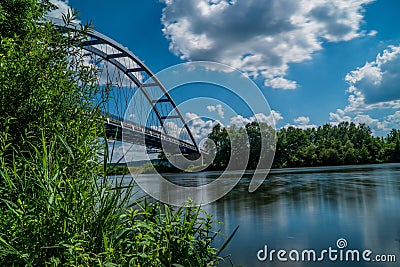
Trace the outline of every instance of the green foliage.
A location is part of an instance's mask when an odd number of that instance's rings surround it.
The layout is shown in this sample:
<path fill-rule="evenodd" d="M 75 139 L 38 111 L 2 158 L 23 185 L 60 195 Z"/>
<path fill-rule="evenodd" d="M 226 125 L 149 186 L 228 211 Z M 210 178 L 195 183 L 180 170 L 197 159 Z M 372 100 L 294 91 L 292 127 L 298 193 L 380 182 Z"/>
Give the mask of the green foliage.
<path fill-rule="evenodd" d="M 211 217 L 199 208 L 183 207 L 176 210 L 166 205 L 162 206 L 157 202 L 149 204 L 145 201 L 132 202 L 134 197 L 132 184 L 124 185 L 120 182 L 111 183 L 105 175 L 99 180 L 97 173 L 88 169 L 66 175 L 69 161 L 73 161 L 73 154 L 64 154 L 63 146 L 67 146 L 56 134 L 48 147 L 44 138 L 41 147 L 33 147 L 34 153 L 25 158 L 16 157 L 11 168 L 2 161 L 0 175 L 3 184 L 0 188 L 1 199 L 0 204 L 0 262 L 2 266 L 169 266 L 179 264 L 186 266 L 214 266 L 224 259 L 218 255 L 220 251 L 211 244 L 220 233 L 214 230 L 215 224 Z M 3 146 L 5 140 L 1 139 Z"/>
<path fill-rule="evenodd" d="M 317 128 L 312 128 L 304 130 L 292 127 L 284 128 L 278 132 L 278 139 L 277 148 L 274 165 L 276 167 L 291 167 L 314 166 L 339 165 L 348 164 L 361 164 L 387 162 L 382 156 L 383 148 L 387 145 L 386 139 L 373 136 L 369 127 L 364 124 L 357 125 L 353 123 L 343 122 L 336 125 L 326 124 Z"/>
<path fill-rule="evenodd" d="M 180 266 L 197 266 L 216 265 L 222 260 L 212 242 L 217 233 L 213 232 L 211 217 L 203 213 L 200 209 L 182 208 L 176 211 L 169 207 L 156 203 L 149 205 L 140 201 L 133 203 L 133 184 L 112 183 L 107 177 L 106 152 L 103 158 L 98 158 L 102 151 L 107 152 L 107 145 L 99 139 L 104 135 L 104 127 L 99 109 L 101 101 L 96 83 L 96 69 L 87 63 L 88 59 L 77 47 L 90 28 L 86 27 L 76 31 L 63 31 L 44 21 L 44 15 L 53 7 L 47 0 L 7 0 L 0 2 L 0 220 L 0 266 Z M 67 15 L 65 19 L 67 23 L 74 17 Z"/>
<path fill-rule="evenodd" d="M 231 160 L 231 164 L 230 169 L 242 169 L 247 167 L 247 169 L 255 169 L 259 163 L 264 163 L 268 162 L 268 156 L 270 156 L 275 149 L 274 144 L 275 136 L 275 132 L 272 127 L 265 123 L 259 123 L 253 122 L 246 125 L 245 128 L 240 128 L 233 126 L 226 128 L 222 128 L 218 123 L 213 129 L 208 138 L 210 139 L 206 141 L 205 146 L 206 151 L 210 151 L 208 157 L 215 153 L 215 158 L 209 168 L 218 170 L 226 168 Z M 247 156 L 249 157 L 248 162 L 244 160 Z M 243 151 L 249 151 L 248 155 Z M 236 144 L 233 147 L 230 143 Z M 261 149 L 264 147 L 264 151 Z M 265 167 L 262 164 L 261 167 Z"/>
<path fill-rule="evenodd" d="M 220 124 L 218 124 L 213 127 L 212 131 L 207 138 L 214 142 L 215 146 L 210 145 L 210 143 L 206 141 L 205 146 L 205 150 L 210 152 L 210 155 L 215 153 L 215 157 L 212 163 L 212 167 L 215 169 L 225 168 L 228 164 L 231 153 L 231 148 L 230 141 L 227 129 L 220 126 Z"/>
<path fill-rule="evenodd" d="M 12 38 L 16 36 L 25 36 L 31 33 L 37 28 L 37 21 L 42 19 L 44 14 L 51 10 L 55 8 L 49 1 L 43 0 L 39 1 L 35 0 L 3 0 L 0 4 L 0 35 L 2 38 Z"/>
<path fill-rule="evenodd" d="M 58 266 L 65 265 L 76 265 L 71 262 L 82 263 L 88 260 L 86 253 L 104 250 L 104 238 L 110 238 L 109 233 L 110 224 L 118 223 L 118 204 L 114 207 L 115 202 L 112 195 L 106 197 L 103 190 L 108 187 L 99 188 L 98 181 L 97 167 L 89 162 L 75 166 L 75 153 L 64 153 L 72 148 L 62 141 L 62 136 L 53 135 L 49 144 L 43 135 L 41 146 L 32 146 L 29 153 L 22 155 L 16 153 L 11 167 L 2 160 L 0 178 L 3 183 L 0 187 L 2 198 L 0 202 L 0 236 L 3 242 L 0 246 L 0 262 L 4 265 L 18 265 L 35 266 L 59 262 Z M 81 153 L 88 153 L 93 148 L 81 146 Z M 5 251 L 4 247 L 13 249 Z"/>
<path fill-rule="evenodd" d="M 50 5 L 45 1 L 12 0 L 14 1 L 1 1 L 1 12 L 6 18 L 0 22 L 1 41 L 0 46 L 0 113 L 2 118 L 0 122 L 0 131 L 9 133 L 8 140 L 17 151 L 26 151 L 29 143 L 40 141 L 43 133 L 46 138 L 50 133 L 62 133 L 65 142 L 74 150 L 74 144 L 80 146 L 81 142 L 96 142 L 95 136 L 101 136 L 102 129 L 98 119 L 99 113 L 92 99 L 97 95 L 95 68 L 84 63 L 87 57 L 74 48 L 85 36 L 81 33 L 88 31 L 89 27 L 85 27 L 80 31 L 70 31 L 66 33 L 61 33 L 50 23 L 40 22 Z M 14 152 L 10 151 L 4 151 L 4 156 L 8 158 Z"/>
<path fill-rule="evenodd" d="M 385 139 L 386 143 L 382 150 L 383 150 L 382 154 L 383 160 L 390 162 L 400 162 L 400 130 L 394 129 L 391 130 L 391 131 Z"/>
<path fill-rule="evenodd" d="M 107 175 L 126 175 L 130 173 L 130 172 L 127 166 L 125 165 L 121 165 L 123 166 L 107 166 Z"/>
<path fill-rule="evenodd" d="M 130 266 L 213 266 L 223 259 L 218 254 L 219 250 L 212 246 L 212 242 L 219 233 L 214 231 L 214 222 L 211 216 L 205 213 L 200 208 L 186 207 L 182 207 L 175 211 L 167 205 L 161 206 L 157 203 L 149 204 L 145 201 L 140 212 L 136 209 L 131 209 L 124 217 L 126 224 L 130 226 L 121 234 L 125 236 L 119 243 L 119 248 L 118 252 L 132 255 L 129 261 Z"/>
<path fill-rule="evenodd" d="M 277 142 L 273 167 L 277 168 L 288 167 L 296 167 L 319 166 L 353 164 L 361 164 L 391 162 L 400 162 L 400 130 L 393 129 L 385 138 L 373 136 L 369 127 L 364 124 L 357 125 L 353 123 L 346 122 L 342 122 L 337 125 L 326 124 L 317 128 L 302 129 L 291 127 L 280 129 L 277 134 Z M 226 129 L 216 125 L 208 136 L 216 145 L 216 157 L 211 168 L 216 169 L 223 169 L 227 167 L 231 151 L 230 145 L 231 141 L 230 138 L 241 134 L 242 128 L 231 127 Z M 250 152 L 250 157 L 247 169 L 255 169 L 258 161 L 259 163 L 261 148 L 261 134 L 260 127 L 267 127 L 264 123 L 258 124 L 254 122 L 245 126 L 249 138 Z M 271 130 L 264 130 L 263 133 L 270 134 L 265 138 L 272 140 L 273 138 Z M 209 146 L 210 151 L 213 146 Z"/>

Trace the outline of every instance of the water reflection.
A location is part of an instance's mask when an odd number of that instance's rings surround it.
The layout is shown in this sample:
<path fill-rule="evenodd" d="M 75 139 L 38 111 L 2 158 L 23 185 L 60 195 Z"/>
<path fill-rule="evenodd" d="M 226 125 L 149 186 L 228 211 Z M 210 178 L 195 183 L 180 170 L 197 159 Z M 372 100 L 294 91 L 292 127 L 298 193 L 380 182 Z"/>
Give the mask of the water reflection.
<path fill-rule="evenodd" d="M 251 194 L 247 192 L 247 180 L 242 180 L 239 186 L 220 201 L 206 206 L 207 210 L 226 223 L 225 230 L 231 231 L 236 225 L 240 225 L 240 231 L 229 248 L 236 265 L 249 266 L 321 266 L 321 264 L 301 263 L 259 262 L 256 257 L 256 252 L 266 244 L 275 249 L 311 249 L 322 250 L 330 246 L 334 247 L 337 239 L 343 237 L 347 239 L 351 248 L 356 249 L 369 249 L 377 253 L 398 254 L 399 248 L 396 238 L 400 235 L 400 217 L 398 211 L 400 200 L 399 190 L 400 180 L 400 165 L 396 164 L 389 165 L 348 167 L 303 169 L 286 171 L 279 170 L 272 173 L 264 184 L 256 192 Z M 324 262 L 322 266 L 382 266 L 382 264 L 364 263 L 336 263 Z M 398 266 L 387 263 L 383 266 Z"/>
<path fill-rule="evenodd" d="M 329 247 L 336 247 L 336 239 L 345 238 L 349 243 L 348 249 L 368 249 L 381 254 L 396 254 L 397 260 L 400 260 L 399 247 L 400 227 L 400 164 L 375 165 L 276 170 L 272 171 L 261 187 L 252 194 L 247 191 L 252 173 L 247 173 L 233 190 L 223 198 L 204 207 L 215 219 L 225 222 L 222 231 L 228 234 L 240 225 L 239 230 L 228 249 L 232 256 L 234 264 L 244 266 L 390 266 L 398 266 L 398 263 L 363 263 L 327 262 L 322 263 L 259 262 L 255 254 L 267 244 L 271 249 L 299 249 L 313 249 L 320 251 Z M 170 175 L 169 180 L 189 185 L 197 185 L 207 183 L 220 174 L 210 172 L 192 175 Z"/>

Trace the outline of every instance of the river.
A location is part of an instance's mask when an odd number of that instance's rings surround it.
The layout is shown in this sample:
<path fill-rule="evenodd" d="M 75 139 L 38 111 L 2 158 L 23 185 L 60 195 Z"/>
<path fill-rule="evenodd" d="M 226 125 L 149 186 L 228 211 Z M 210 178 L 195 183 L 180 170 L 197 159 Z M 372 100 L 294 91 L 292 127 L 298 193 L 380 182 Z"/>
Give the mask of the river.
<path fill-rule="evenodd" d="M 272 170 L 262 185 L 253 193 L 248 193 L 248 185 L 250 181 L 250 174 L 244 176 L 233 190 L 221 199 L 203 207 L 209 213 L 214 215 L 214 219 L 224 222 L 220 230 L 228 235 L 239 225 L 239 229 L 225 252 L 231 254 L 231 259 L 235 266 L 255 267 L 262 266 L 399 266 L 400 252 L 400 164 L 372 165 L 307 168 Z M 206 172 L 199 174 L 183 174 L 170 175 L 170 178 L 184 184 L 196 183 L 200 180 L 214 179 L 220 174 L 216 172 Z M 375 261 L 381 259 L 393 260 L 393 254 L 396 258 L 396 263 L 384 263 Z M 359 253 L 360 261 L 358 261 L 355 253 Z M 283 250 L 278 258 L 278 250 Z M 312 251 L 315 251 L 315 263 Z M 275 251 L 271 257 L 271 250 Z M 228 263 L 221 266 L 230 266 Z M 340 239 L 341 244 L 336 243 Z"/>

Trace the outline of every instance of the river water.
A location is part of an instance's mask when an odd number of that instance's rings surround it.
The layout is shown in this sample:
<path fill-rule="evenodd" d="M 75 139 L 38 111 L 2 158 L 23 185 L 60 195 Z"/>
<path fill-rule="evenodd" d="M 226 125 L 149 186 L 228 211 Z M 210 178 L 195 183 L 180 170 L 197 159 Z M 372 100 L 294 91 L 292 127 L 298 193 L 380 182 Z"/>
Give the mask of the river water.
<path fill-rule="evenodd" d="M 215 219 L 224 222 L 220 230 L 228 235 L 239 225 L 239 229 L 225 252 L 231 254 L 231 259 L 235 266 L 253 267 L 260 266 L 400 266 L 400 164 L 373 165 L 285 169 L 271 171 L 264 183 L 253 193 L 247 192 L 251 176 L 250 174 L 244 176 L 233 190 L 220 200 L 202 207 Z M 171 175 L 170 179 L 190 184 L 202 180 L 215 179 L 220 174 L 216 172 L 205 172 L 200 174 L 181 174 Z M 396 257 L 396 263 L 376 262 L 380 259 L 394 260 L 392 254 Z M 357 250 L 360 261 L 354 256 L 349 251 Z M 276 256 L 278 250 L 283 250 L 280 259 Z M 270 258 L 272 249 L 277 251 Z M 315 251 L 315 262 L 311 251 Z M 343 239 L 341 243 L 337 244 L 338 239 Z M 221 266 L 231 266 L 227 263 Z M 266 252 L 269 257 L 265 259 Z"/>

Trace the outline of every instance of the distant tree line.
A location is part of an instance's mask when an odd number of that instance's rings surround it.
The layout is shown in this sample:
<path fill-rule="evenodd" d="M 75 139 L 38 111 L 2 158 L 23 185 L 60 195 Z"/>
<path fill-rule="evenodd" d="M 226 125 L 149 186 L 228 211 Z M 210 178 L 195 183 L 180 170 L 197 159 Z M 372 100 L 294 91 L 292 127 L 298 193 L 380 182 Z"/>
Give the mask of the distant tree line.
<path fill-rule="evenodd" d="M 373 136 L 371 129 L 366 124 L 358 124 L 346 122 L 342 122 L 337 125 L 327 124 L 315 128 L 301 129 L 293 127 L 282 128 L 277 133 L 277 139 L 275 155 L 272 167 L 276 168 L 338 165 L 361 164 L 396 162 L 400 162 L 400 130 L 392 129 L 388 135 L 384 137 Z M 225 169 L 233 152 L 234 155 L 235 151 L 231 151 L 231 137 L 235 143 L 242 139 L 237 136 L 243 136 L 246 130 L 248 137 L 248 142 L 241 145 L 247 145 L 250 151 L 250 157 L 247 165 L 247 169 L 256 169 L 261 154 L 261 161 L 265 160 L 261 148 L 262 141 L 261 134 L 266 135 L 264 140 L 273 140 L 274 131 L 271 127 L 264 123 L 251 122 L 244 127 L 239 127 L 231 126 L 225 129 L 219 125 L 215 126 L 209 135 L 209 139 L 213 141 L 215 146 L 206 143 L 206 148 L 215 150 L 215 158 L 209 169 L 218 170 Z M 267 144 L 264 148 L 271 149 L 271 144 Z M 236 144 L 235 147 L 241 147 Z"/>

